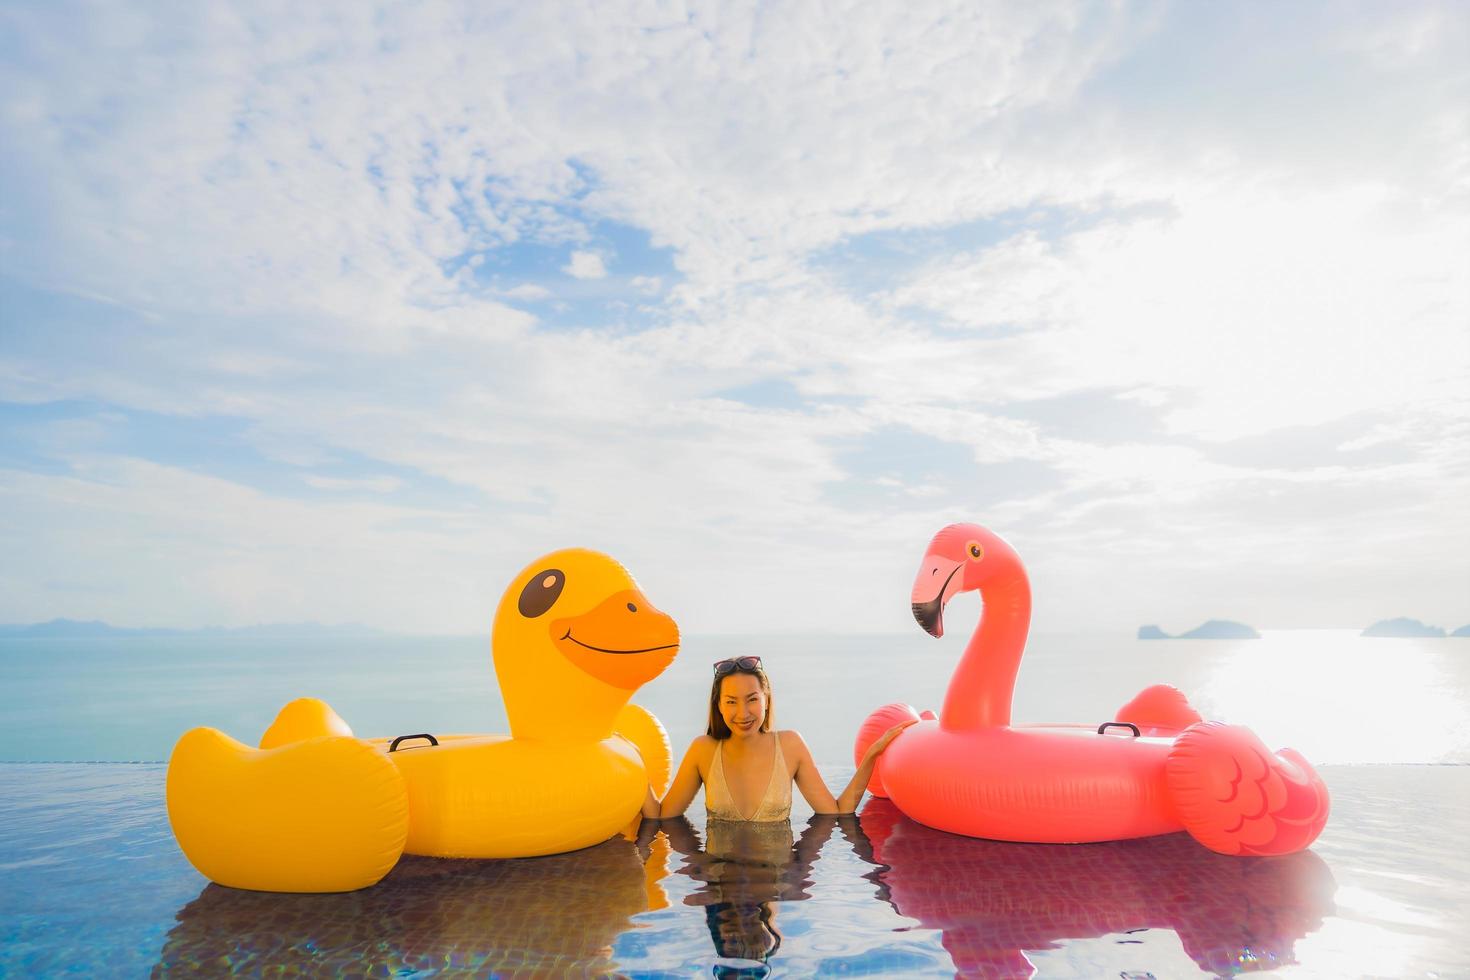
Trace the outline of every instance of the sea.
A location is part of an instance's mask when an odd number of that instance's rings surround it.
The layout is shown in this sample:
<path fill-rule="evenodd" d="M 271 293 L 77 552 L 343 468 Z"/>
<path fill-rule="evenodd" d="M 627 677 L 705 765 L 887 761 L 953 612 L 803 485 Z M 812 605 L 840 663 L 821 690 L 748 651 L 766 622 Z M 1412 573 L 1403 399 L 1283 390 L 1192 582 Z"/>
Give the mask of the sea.
<path fill-rule="evenodd" d="M 252 744 L 286 701 L 308 695 L 326 699 L 360 736 L 505 731 L 506 721 L 485 637 L 251 637 L 213 634 L 0 640 L 0 976 L 316 975 L 406 977 L 493 976 L 757 976 L 1192 977 L 1197 976 L 1470 977 L 1470 715 L 1470 639 L 1377 639 L 1349 630 L 1264 631 L 1259 640 L 1145 640 L 1100 633 L 1032 636 L 1016 684 L 1013 721 L 1102 723 L 1145 685 L 1176 685 L 1205 716 L 1252 727 L 1272 747 L 1292 746 L 1318 765 L 1333 795 L 1333 818 L 1312 850 L 1286 858 L 1242 859 L 1210 854 L 1185 835 L 1094 845 L 1025 845 L 958 838 L 914 824 L 883 800 L 868 800 L 856 818 L 817 818 L 798 800 L 790 826 L 733 843 L 694 806 L 686 820 L 637 828 L 594 848 L 555 857 L 488 862 L 407 858 L 377 887 L 346 895 L 288 896 L 234 891 L 203 880 L 174 845 L 162 798 L 170 747 L 187 728 L 208 724 Z M 950 634 L 687 636 L 673 666 L 634 697 L 662 720 L 678 755 L 705 724 L 712 661 L 758 653 L 772 678 L 777 726 L 800 730 L 834 790 L 852 774 L 852 735 L 870 709 L 893 701 L 937 710 L 968 631 L 953 621 Z"/>

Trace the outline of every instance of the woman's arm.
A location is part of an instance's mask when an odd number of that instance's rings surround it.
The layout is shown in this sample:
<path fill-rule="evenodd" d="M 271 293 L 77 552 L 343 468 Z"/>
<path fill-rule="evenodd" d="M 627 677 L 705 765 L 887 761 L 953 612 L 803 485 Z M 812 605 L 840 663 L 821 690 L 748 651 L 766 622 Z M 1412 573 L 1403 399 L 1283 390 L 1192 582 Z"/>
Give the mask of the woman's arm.
<path fill-rule="evenodd" d="M 865 792 L 872 775 L 878 757 L 904 729 L 917 722 L 917 718 L 892 727 L 870 745 L 850 782 L 838 798 L 839 813 L 854 813 Z"/>
<path fill-rule="evenodd" d="M 794 765 L 792 773 L 797 787 L 816 814 L 834 814 L 838 812 L 838 803 L 826 785 L 812 757 L 808 747 L 797 731 L 781 732 L 783 753 Z"/>
<path fill-rule="evenodd" d="M 701 762 L 711 738 L 706 735 L 697 737 L 690 745 L 670 786 L 662 801 L 657 800 L 650 785 L 645 799 L 642 812 L 645 818 L 660 819 L 682 815 L 692 802 L 702 783 Z"/>
<path fill-rule="evenodd" d="M 909 721 L 890 729 L 872 743 L 848 785 L 835 800 L 822 779 L 806 745 L 796 732 L 789 733 L 796 743 L 794 754 L 799 758 L 795 775 L 798 788 L 817 814 L 844 814 L 854 812 L 863 797 L 878 757 L 902 730 L 915 722 Z"/>

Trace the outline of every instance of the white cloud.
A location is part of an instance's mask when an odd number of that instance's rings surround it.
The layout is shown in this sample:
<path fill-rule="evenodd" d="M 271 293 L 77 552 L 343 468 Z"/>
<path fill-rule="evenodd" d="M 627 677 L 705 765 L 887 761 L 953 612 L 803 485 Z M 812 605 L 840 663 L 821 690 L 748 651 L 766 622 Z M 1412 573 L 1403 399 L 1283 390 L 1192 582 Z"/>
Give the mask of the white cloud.
<path fill-rule="evenodd" d="M 503 291 L 501 295 L 510 299 L 533 301 L 548 299 L 552 294 L 549 289 L 535 284 L 526 283 Z"/>
<path fill-rule="evenodd" d="M 600 279 L 605 277 L 607 273 L 602 256 L 594 252 L 577 250 L 572 252 L 568 264 L 562 268 L 563 272 L 577 279 Z"/>
<path fill-rule="evenodd" d="M 578 14 L 528 5 L 489 21 L 469 11 L 324 11 L 279 24 L 267 10 L 224 16 L 203 10 L 171 13 L 166 24 L 142 11 L 101 11 L 78 31 L 72 18 L 17 14 L 18 41 L 49 52 L 45 75 L 12 71 L 6 142 L 25 151 L 18 164 L 47 174 L 52 190 L 35 213 L 38 254 L 22 266 L 40 277 L 65 255 L 68 286 L 121 293 L 126 302 L 151 308 L 276 309 L 287 302 L 366 319 L 446 299 L 445 258 L 535 236 L 574 240 L 586 230 L 555 205 L 584 190 L 583 206 L 636 221 L 680 254 L 688 292 L 700 295 L 777 270 L 811 246 L 882 224 L 952 220 L 1029 197 L 1036 190 L 1010 166 L 979 183 L 970 177 L 975 160 L 990 157 L 1004 119 L 1070 94 L 1096 66 L 1116 55 L 1124 19 L 1104 13 L 1084 24 L 1071 3 L 982 11 L 939 4 L 860 19 L 798 11 L 772 18 L 712 7 L 676 17 L 604 6 Z M 916 161 L 914 142 L 935 131 L 953 135 L 923 152 L 940 180 L 895 183 Z M 171 73 L 155 77 L 132 70 L 154 39 L 170 37 Z M 99 114 L 107 125 L 76 141 L 67 133 Z M 571 160 L 597 171 L 591 191 Z"/>
<path fill-rule="evenodd" d="M 1245 39 L 1258 56 L 1246 72 L 1191 10 L 1056 2 L 1032 5 L 922 4 L 869 12 L 601 5 L 577 11 L 528 4 L 487 17 L 472 5 L 413 9 L 121 8 L 11 11 L 15 45 L 35 55 L 0 67 L 0 178 L 16 189 L 0 248 L 13 281 L 107 304 L 33 323 L 28 309 L 7 322 L 0 398 L 103 403 L 168 418 L 231 420 L 273 485 L 373 491 L 378 500 L 293 500 L 206 473 L 208 461 L 129 461 L 137 446 L 76 463 L 77 441 L 48 436 L 49 472 L 6 474 L 6 546 L 110 591 L 120 619 L 373 619 L 342 597 L 351 591 L 388 625 L 472 630 L 483 622 L 488 575 L 562 543 L 602 545 L 667 590 L 694 628 L 788 628 L 812 615 L 768 570 L 776 566 L 847 569 L 823 588 L 834 624 L 887 626 L 887 566 L 948 519 L 982 517 L 1026 542 L 1057 592 L 1094 621 L 1129 622 L 1136 612 L 1088 590 L 1103 575 L 1115 590 L 1179 603 L 1249 579 L 1267 553 L 1276 585 L 1309 579 L 1280 555 L 1318 562 L 1332 585 L 1294 599 L 1325 623 L 1356 616 L 1345 587 L 1393 551 L 1404 602 L 1425 595 L 1424 618 L 1455 619 L 1450 583 L 1470 551 L 1454 496 L 1469 490 L 1464 405 L 1470 145 L 1455 58 L 1458 7 L 1333 12 L 1332 43 L 1282 24 Z M 1013 488 L 978 515 L 974 486 L 939 484 L 895 461 L 880 473 L 851 469 L 840 448 L 879 429 L 920 432 L 953 447 L 958 467 L 1019 463 L 1058 475 L 1056 485 Z M 1364 433 L 1331 436 L 1343 465 L 1291 468 L 1226 462 L 1218 453 L 1239 439 L 1362 416 Z M 507 304 L 553 298 L 538 282 L 566 255 L 565 272 L 634 309 L 614 325 L 572 321 L 591 301 L 532 315 Z M 1079 438 L 1035 406 L 1076 396 L 1124 401 L 1155 429 Z M 675 264 L 667 275 L 608 276 L 606 225 L 639 230 Z M 344 459 L 456 489 L 464 510 L 415 503 L 412 480 L 323 477 Z M 787 410 L 749 409 L 715 393 L 763 379 L 786 381 L 800 404 Z M 127 556 L 158 539 L 180 542 L 149 576 L 132 573 Z M 18 572 L 5 582 L 15 610 L 52 600 Z M 866 251 L 892 247 L 876 281 L 852 281 Z M 191 604 L 173 605 L 151 582 L 194 582 Z M 1200 91 L 1220 63 L 1240 69 L 1239 85 Z M 834 500 L 849 483 L 895 493 L 856 503 Z M 1259 73 L 1289 64 L 1314 86 Z M 1356 461 L 1392 449 L 1408 460 Z M 1396 500 L 1395 480 L 1423 490 Z"/>
<path fill-rule="evenodd" d="M 381 494 L 390 493 L 403 487 L 403 481 L 399 478 L 388 476 L 364 478 L 336 478 L 317 475 L 309 475 L 303 478 L 306 484 L 317 489 L 339 491 L 364 491 Z"/>
<path fill-rule="evenodd" d="M 94 587 L 88 597 L 103 618 L 125 625 L 221 623 L 235 625 L 281 620 L 374 621 L 441 633 L 446 622 L 468 622 L 471 608 L 484 615 L 487 585 L 479 589 L 471 539 L 493 556 L 498 548 L 489 535 L 462 537 L 452 515 L 359 503 L 316 504 L 279 498 L 231 482 L 137 460 L 93 457 L 78 459 L 76 476 L 6 473 L 4 496 L 8 510 L 19 519 L 44 522 L 51 543 L 28 575 L 12 565 L 5 574 L 8 613 L 26 606 L 39 610 L 66 608 L 71 596 L 52 594 L 42 583 L 60 573 L 80 586 Z M 170 583 L 166 590 L 145 589 L 127 580 L 147 579 Z M 439 530 L 413 530 L 410 516 Z"/>
<path fill-rule="evenodd" d="M 1463 12 L 1450 1 L 1409 6 L 1398 16 L 1382 20 L 1351 23 L 1340 26 L 1333 32 L 1333 40 L 1345 50 L 1363 55 L 1378 68 L 1389 71 L 1416 70 L 1427 63 L 1439 65 L 1462 63 L 1470 53 L 1470 44 L 1465 37 Z"/>
<path fill-rule="evenodd" d="M 1223 439 L 1377 410 L 1394 411 L 1447 399 L 1470 371 L 1470 345 L 1463 326 L 1470 321 L 1470 226 L 1457 217 L 1424 214 L 1407 224 L 1384 219 L 1414 205 L 1384 188 L 1351 186 L 1282 198 L 1258 187 L 1245 196 L 1218 190 L 1200 199 L 1179 199 L 1174 217 L 1110 222 L 1048 244 L 1029 232 L 978 253 L 944 259 L 886 298 L 890 306 L 920 306 L 963 328 L 1018 326 L 1021 336 L 989 344 L 1008 366 L 1027 365 L 1030 371 L 1013 375 L 1009 395 L 1109 386 L 1183 389 L 1190 401 L 1172 408 L 1168 419 L 1177 432 Z"/>

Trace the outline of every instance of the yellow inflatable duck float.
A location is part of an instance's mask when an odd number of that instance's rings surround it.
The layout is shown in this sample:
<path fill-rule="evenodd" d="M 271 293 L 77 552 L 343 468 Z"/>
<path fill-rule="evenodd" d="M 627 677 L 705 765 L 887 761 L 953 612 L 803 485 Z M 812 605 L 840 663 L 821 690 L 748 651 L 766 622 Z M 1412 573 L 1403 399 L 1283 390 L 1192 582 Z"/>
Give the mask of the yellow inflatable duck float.
<path fill-rule="evenodd" d="M 679 650 L 676 622 L 652 606 L 623 567 L 606 555 L 578 548 L 549 554 L 523 569 L 504 594 L 495 617 L 492 639 L 494 662 L 511 726 L 511 735 L 424 735 L 359 739 L 325 702 L 310 697 L 288 703 L 254 749 L 210 727 L 184 733 L 171 754 L 166 781 L 167 812 L 177 841 L 191 865 L 217 884 L 262 891 L 335 892 L 368 887 L 382 878 L 404 853 L 444 857 L 506 858 L 543 855 L 579 849 L 609 839 L 637 818 L 649 783 L 661 795 L 668 782 L 671 757 L 667 734 L 656 718 L 629 698 L 670 664 Z"/>

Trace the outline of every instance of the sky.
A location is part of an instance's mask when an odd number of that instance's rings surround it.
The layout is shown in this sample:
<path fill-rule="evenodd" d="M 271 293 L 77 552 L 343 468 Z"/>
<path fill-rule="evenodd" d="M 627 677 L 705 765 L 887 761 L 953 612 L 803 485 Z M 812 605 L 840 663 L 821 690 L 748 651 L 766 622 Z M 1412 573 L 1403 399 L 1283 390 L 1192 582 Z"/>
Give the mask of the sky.
<path fill-rule="evenodd" d="M 910 584 L 932 533 L 955 520 L 983 523 L 1017 547 L 1032 577 L 1037 631 L 1186 630 L 1211 617 L 1271 628 L 1354 626 L 1403 615 L 1451 628 L 1470 623 L 1470 14 L 1464 3 L 1108 3 L 702 4 L 0 3 L 0 623 L 95 617 L 120 625 L 186 627 L 314 620 L 414 633 L 486 633 L 502 590 L 519 568 L 554 548 L 585 545 L 614 555 L 687 633 L 908 632 Z"/>

